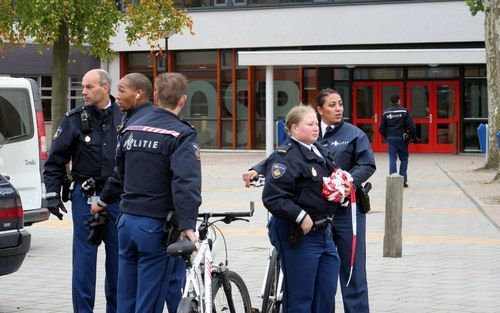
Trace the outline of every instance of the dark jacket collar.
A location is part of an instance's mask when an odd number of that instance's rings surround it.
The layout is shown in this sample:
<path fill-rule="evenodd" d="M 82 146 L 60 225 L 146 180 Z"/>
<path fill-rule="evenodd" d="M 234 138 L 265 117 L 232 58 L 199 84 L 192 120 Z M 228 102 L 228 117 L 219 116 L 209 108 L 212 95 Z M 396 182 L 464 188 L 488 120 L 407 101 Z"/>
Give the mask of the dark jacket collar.
<path fill-rule="evenodd" d="M 341 127 L 343 126 L 344 122 L 343 118 L 340 122 L 333 127 L 333 130 L 327 133 L 327 138 L 331 136 L 337 132 L 338 132 Z M 323 138 L 323 134 L 320 126 L 320 138 L 317 139 L 319 140 Z"/>
<path fill-rule="evenodd" d="M 153 105 L 151 102 L 147 102 L 140 105 L 136 106 L 130 110 L 129 109 L 126 113 L 126 115 L 128 118 L 132 115 L 139 111 L 147 108 Z"/>

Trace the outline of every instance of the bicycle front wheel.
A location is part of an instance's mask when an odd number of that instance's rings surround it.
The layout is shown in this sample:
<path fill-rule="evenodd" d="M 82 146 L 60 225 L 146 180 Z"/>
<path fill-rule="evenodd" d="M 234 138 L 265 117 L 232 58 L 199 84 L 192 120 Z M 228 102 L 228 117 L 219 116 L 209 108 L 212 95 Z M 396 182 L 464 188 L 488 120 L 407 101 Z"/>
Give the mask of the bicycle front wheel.
<path fill-rule="evenodd" d="M 282 292 L 278 289 L 278 285 L 279 277 L 281 269 L 277 251 L 274 248 L 272 254 L 270 258 L 268 271 L 265 284 L 263 298 L 261 313 L 281 313 L 281 302 L 278 295 Z"/>
<path fill-rule="evenodd" d="M 250 313 L 252 312 L 250 296 L 247 288 L 242 278 L 236 273 L 228 270 L 227 275 L 231 288 L 231 297 L 232 297 L 235 309 L 235 313 Z M 213 294 L 213 313 L 229 313 L 230 311 L 228 299 L 223 286 L 222 275 L 218 274 L 212 278 Z"/>

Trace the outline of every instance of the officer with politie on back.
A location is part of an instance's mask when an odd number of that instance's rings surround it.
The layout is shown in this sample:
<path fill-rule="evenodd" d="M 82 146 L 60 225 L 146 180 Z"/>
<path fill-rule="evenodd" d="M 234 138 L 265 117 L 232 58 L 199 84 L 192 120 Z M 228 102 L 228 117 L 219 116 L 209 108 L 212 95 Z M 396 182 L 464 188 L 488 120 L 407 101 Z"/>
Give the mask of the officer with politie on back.
<path fill-rule="evenodd" d="M 117 148 L 116 167 L 123 189 L 120 205 L 122 213 L 117 223 L 119 244 L 118 312 L 162 312 L 169 282 L 172 258 L 168 258 L 164 230 L 167 226 L 176 225 L 181 237 L 196 242 L 197 238 L 194 232 L 199 207 L 201 203 L 201 173 L 200 154 L 197 135 L 193 127 L 178 117 L 187 100 L 187 81 L 184 75 L 177 73 L 164 73 L 156 77 L 154 97 L 157 106 L 152 113 L 132 123 L 125 128 Z M 176 218 L 169 223 L 167 218 L 175 210 Z M 180 236 L 171 236 L 174 242 Z"/>
<path fill-rule="evenodd" d="M 140 73 L 129 73 L 120 79 L 118 86 L 118 92 L 116 98 L 121 111 L 124 113 L 121 125 L 118 128 L 120 138 L 123 134 L 125 129 L 131 124 L 141 118 L 153 112 L 154 105 L 150 100 L 153 94 L 153 87 L 150 80 L 144 75 Z M 181 287 L 185 274 L 185 266 L 182 258 L 176 258 L 171 262 L 172 266 L 166 299 L 167 306 L 170 312 L 175 312 L 181 297 Z M 123 188 L 117 170 L 113 175 L 108 178 L 97 200 L 92 203 L 91 210 L 93 214 L 104 211 L 108 204 L 119 201 L 123 192 Z"/>
<path fill-rule="evenodd" d="M 68 112 L 55 133 L 43 176 L 46 189 L 46 200 L 48 210 L 62 221 L 63 215 L 60 211 L 67 213 L 60 195 L 62 184 L 65 193 L 63 199 L 71 198 L 72 204 L 73 232 L 73 253 L 72 294 L 74 312 L 93 312 L 95 297 L 97 246 L 103 238 L 106 250 L 106 268 L 105 289 L 107 305 L 106 312 L 116 312 L 116 297 L 118 266 L 118 242 L 115 224 L 118 213 L 118 203 L 109 203 L 103 219 L 95 221 L 90 212 L 90 205 L 99 194 L 107 179 L 113 172 L 117 139 L 117 128 L 122 118 L 121 112 L 110 93 L 111 81 L 108 73 L 100 69 L 93 69 L 86 73 L 82 80 L 82 93 L 85 104 Z M 66 175 L 66 166 L 71 161 L 71 176 Z M 73 180 L 74 188 L 70 193 L 68 185 Z M 99 226 L 93 230 L 93 226 Z M 98 227 L 99 233 L 95 231 Z"/>
<path fill-rule="evenodd" d="M 388 146 L 389 160 L 389 172 L 390 174 L 398 172 L 396 163 L 398 156 L 400 160 L 400 166 L 399 173 L 404 179 L 404 186 L 405 188 L 409 187 L 407 173 L 409 153 L 408 146 L 410 140 L 416 144 L 422 141 L 417 137 L 416 128 L 410 112 L 400 104 L 400 95 L 392 95 L 390 98 L 390 102 L 391 106 L 384 111 L 379 129 L 380 133 L 387 142 Z"/>

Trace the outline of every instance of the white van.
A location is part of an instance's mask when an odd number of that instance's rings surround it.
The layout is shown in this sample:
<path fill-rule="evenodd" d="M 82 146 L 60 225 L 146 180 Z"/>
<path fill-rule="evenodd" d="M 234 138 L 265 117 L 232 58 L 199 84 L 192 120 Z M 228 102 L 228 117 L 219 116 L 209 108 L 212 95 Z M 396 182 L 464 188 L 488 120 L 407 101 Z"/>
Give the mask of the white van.
<path fill-rule="evenodd" d="M 5 77 L 0 77 L 0 173 L 8 176 L 12 184 L 18 191 L 20 195 L 24 212 L 24 224 L 29 225 L 49 219 L 49 213 L 42 203 L 42 176 L 43 164 L 48 156 L 45 141 L 45 128 L 42 107 L 37 83 L 33 79 Z"/>

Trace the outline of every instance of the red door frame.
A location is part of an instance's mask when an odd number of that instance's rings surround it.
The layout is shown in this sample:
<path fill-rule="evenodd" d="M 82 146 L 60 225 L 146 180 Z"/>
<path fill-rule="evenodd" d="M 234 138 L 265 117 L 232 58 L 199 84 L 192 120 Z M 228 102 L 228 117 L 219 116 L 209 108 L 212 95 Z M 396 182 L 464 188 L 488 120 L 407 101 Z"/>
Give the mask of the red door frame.
<path fill-rule="evenodd" d="M 414 118 L 415 124 L 427 124 L 429 132 L 429 139 L 428 143 L 423 143 L 412 145 L 410 147 L 410 152 L 444 153 L 458 153 L 459 141 L 459 128 L 460 106 L 460 85 L 459 81 L 409 81 L 407 84 L 407 106 L 410 111 L 412 110 L 411 95 L 411 88 L 414 86 L 427 86 L 429 91 L 429 118 Z M 455 98 L 454 117 L 450 118 L 438 118 L 437 86 L 446 85 L 454 87 Z M 453 135 L 455 139 L 453 143 L 445 144 L 438 143 L 438 124 L 455 124 Z"/>
<path fill-rule="evenodd" d="M 400 87 L 400 98 L 404 98 L 404 85 L 403 81 L 373 81 L 369 82 L 354 82 L 352 91 L 353 95 L 353 102 L 352 111 L 353 123 L 354 125 L 363 124 L 369 124 L 373 125 L 372 148 L 374 152 L 382 152 L 387 151 L 387 145 L 378 131 L 383 111 L 382 87 L 387 86 L 391 86 Z M 370 118 L 357 118 L 357 87 L 373 87 L 373 95 L 374 115 Z"/>

